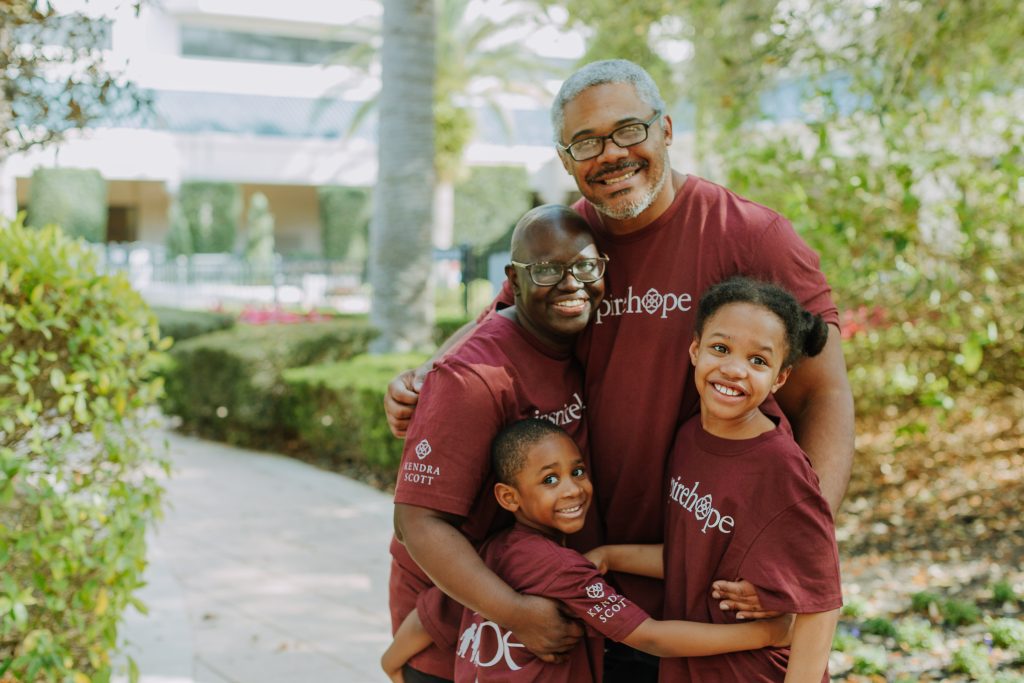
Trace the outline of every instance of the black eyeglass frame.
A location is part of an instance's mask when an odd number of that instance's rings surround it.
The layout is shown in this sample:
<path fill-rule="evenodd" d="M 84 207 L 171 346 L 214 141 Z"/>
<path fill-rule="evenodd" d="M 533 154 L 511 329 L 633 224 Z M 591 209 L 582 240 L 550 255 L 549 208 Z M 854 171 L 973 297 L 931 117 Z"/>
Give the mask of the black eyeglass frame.
<path fill-rule="evenodd" d="M 556 142 L 556 146 L 561 150 L 567 152 L 573 160 L 578 162 L 590 160 L 603 154 L 608 140 L 610 140 L 623 149 L 643 143 L 648 139 L 650 126 L 654 124 L 664 113 L 657 109 L 652 118 L 646 122 L 642 121 L 626 124 L 617 128 L 607 135 L 603 136 L 593 136 L 574 141 L 567 145 Z M 635 142 L 623 145 L 615 140 L 615 135 L 625 129 L 642 125 L 644 132 L 643 138 Z M 601 147 L 594 155 L 581 158 L 577 158 L 572 149 L 580 144 L 593 140 L 601 140 Z"/>
<path fill-rule="evenodd" d="M 531 280 L 535 285 L 545 287 L 557 286 L 565 277 L 568 270 L 577 281 L 583 284 L 589 284 L 601 280 L 604 276 L 609 257 L 605 255 L 600 256 L 581 259 L 571 264 L 567 264 L 558 262 L 537 262 L 528 264 L 514 261 L 510 261 L 511 265 L 525 268 Z M 557 280 L 549 283 L 537 282 L 532 269 L 537 266 L 560 266 L 561 272 Z M 593 261 L 598 262 L 601 264 L 601 274 L 593 279 L 583 279 L 577 274 L 576 267 L 580 264 Z"/>

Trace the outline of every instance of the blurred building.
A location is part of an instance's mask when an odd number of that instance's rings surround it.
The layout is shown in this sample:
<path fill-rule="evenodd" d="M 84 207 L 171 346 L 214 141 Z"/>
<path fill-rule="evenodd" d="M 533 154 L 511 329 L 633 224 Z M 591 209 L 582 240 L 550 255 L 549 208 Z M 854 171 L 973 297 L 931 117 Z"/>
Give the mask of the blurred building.
<path fill-rule="evenodd" d="M 138 15 L 130 2 L 109 3 L 93 0 L 79 7 L 89 13 L 101 12 L 107 23 L 105 50 L 112 68 L 124 67 L 125 75 L 152 97 L 152 112 L 146 117 L 93 127 L 58 144 L 12 157 L 0 169 L 0 212 L 9 213 L 26 205 L 32 171 L 39 166 L 96 168 L 109 183 L 108 241 L 162 244 L 167 236 L 169 206 L 182 182 L 195 180 L 236 182 L 242 186 L 244 206 L 255 191 L 267 195 L 274 217 L 277 252 L 317 255 L 321 247 L 316 187 L 326 185 L 371 187 L 376 178 L 376 151 L 373 115 L 353 135 L 348 135 L 354 113 L 379 85 L 371 76 L 342 64 L 324 66 L 347 48 L 369 38 L 365 25 L 380 13 L 380 1 L 262 0 L 165 0 L 143 4 Z M 546 104 L 522 101 L 510 108 L 515 130 L 510 137 L 493 113 L 481 109 L 478 136 L 465 155 L 469 164 L 515 164 L 525 166 L 540 201 L 562 201 L 574 187 L 554 156 Z"/>

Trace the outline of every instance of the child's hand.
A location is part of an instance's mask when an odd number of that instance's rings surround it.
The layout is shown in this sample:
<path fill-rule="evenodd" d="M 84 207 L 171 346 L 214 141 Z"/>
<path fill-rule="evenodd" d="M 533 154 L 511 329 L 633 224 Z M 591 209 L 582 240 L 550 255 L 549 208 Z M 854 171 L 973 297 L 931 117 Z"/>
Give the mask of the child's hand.
<path fill-rule="evenodd" d="M 770 627 L 771 631 L 770 642 L 771 640 L 771 647 L 790 647 L 793 636 L 793 629 L 795 622 L 795 614 L 782 614 L 784 615 L 763 622 Z"/>
<path fill-rule="evenodd" d="M 584 554 L 585 558 L 597 567 L 599 573 L 603 575 L 607 573 L 609 569 L 606 548 L 605 546 L 600 546 L 593 549 Z"/>
<path fill-rule="evenodd" d="M 717 600 L 721 600 L 719 607 L 724 611 L 736 610 L 736 619 L 761 619 L 779 617 L 781 612 L 764 610 L 760 603 L 759 597 L 753 585 L 747 581 L 740 579 L 736 581 L 715 580 L 712 585 L 712 597 Z"/>

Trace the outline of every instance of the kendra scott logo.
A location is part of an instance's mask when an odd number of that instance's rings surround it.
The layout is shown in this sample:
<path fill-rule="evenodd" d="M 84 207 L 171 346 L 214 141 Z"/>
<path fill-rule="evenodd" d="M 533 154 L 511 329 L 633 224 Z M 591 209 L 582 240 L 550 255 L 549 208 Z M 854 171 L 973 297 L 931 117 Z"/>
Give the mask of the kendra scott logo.
<path fill-rule="evenodd" d="M 591 585 L 586 588 L 586 592 L 589 598 L 594 599 L 600 599 L 604 597 L 604 585 L 600 583 L 596 583 Z"/>
<path fill-rule="evenodd" d="M 646 313 L 650 315 L 657 315 L 663 319 L 667 318 L 669 313 L 673 311 L 689 311 L 692 307 L 692 296 L 687 293 L 662 293 L 652 287 L 642 296 L 634 294 L 632 286 L 629 286 L 625 297 L 606 296 L 602 301 L 596 313 L 595 324 L 601 324 L 604 317 L 613 317 L 630 314 Z"/>
<path fill-rule="evenodd" d="M 419 459 L 423 459 L 430 454 L 432 450 L 430 445 L 426 439 L 424 439 L 416 445 L 415 449 L 415 453 Z"/>

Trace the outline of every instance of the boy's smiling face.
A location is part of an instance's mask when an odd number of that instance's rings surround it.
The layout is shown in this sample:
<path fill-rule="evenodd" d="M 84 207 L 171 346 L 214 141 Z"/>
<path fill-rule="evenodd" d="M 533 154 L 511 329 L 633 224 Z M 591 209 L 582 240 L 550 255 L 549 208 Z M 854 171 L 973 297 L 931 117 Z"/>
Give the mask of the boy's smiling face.
<path fill-rule="evenodd" d="M 582 457 L 571 438 L 562 434 L 553 434 L 544 438 L 529 448 L 522 468 L 515 477 L 515 485 L 496 484 L 495 493 L 501 506 L 515 514 L 517 520 L 550 536 L 575 533 L 583 528 L 593 491 Z"/>

